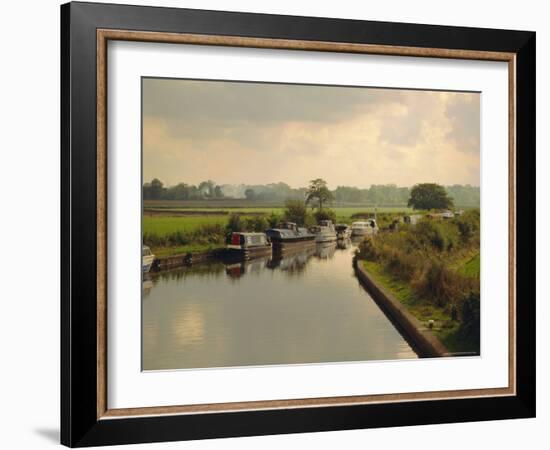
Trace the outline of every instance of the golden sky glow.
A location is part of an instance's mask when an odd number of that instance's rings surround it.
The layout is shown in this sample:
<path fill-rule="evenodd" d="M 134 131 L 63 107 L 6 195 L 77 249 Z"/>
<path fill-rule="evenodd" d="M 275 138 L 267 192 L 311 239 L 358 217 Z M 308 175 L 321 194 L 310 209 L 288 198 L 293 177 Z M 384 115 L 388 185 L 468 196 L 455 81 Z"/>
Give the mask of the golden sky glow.
<path fill-rule="evenodd" d="M 409 186 L 421 182 L 435 182 L 446 185 L 457 184 L 479 185 L 480 97 L 478 93 L 463 93 L 346 87 L 154 79 L 143 79 L 143 172 L 145 181 L 157 177 L 169 186 L 182 181 L 193 185 L 210 178 L 218 184 L 263 184 L 282 181 L 293 187 L 305 187 L 310 179 L 324 178 L 332 189 L 340 185 L 367 187 L 373 184 L 395 183 L 400 186 Z"/>

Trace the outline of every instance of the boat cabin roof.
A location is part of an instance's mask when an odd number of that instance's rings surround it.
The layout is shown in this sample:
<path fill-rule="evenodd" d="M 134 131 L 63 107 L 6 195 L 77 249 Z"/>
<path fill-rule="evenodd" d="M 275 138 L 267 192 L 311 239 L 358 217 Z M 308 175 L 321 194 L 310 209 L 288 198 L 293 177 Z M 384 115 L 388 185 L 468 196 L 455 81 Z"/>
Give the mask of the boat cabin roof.
<path fill-rule="evenodd" d="M 297 224 L 293 222 L 281 222 L 278 226 L 278 228 L 283 229 L 295 230 L 297 228 Z"/>
<path fill-rule="evenodd" d="M 374 219 L 365 219 L 367 220 L 354 222 L 353 221 L 352 226 L 371 226 L 374 224 L 376 224 L 376 220 Z"/>
<path fill-rule="evenodd" d="M 265 236 L 265 233 L 261 232 L 232 232 L 232 235 L 236 235 L 247 236 Z"/>

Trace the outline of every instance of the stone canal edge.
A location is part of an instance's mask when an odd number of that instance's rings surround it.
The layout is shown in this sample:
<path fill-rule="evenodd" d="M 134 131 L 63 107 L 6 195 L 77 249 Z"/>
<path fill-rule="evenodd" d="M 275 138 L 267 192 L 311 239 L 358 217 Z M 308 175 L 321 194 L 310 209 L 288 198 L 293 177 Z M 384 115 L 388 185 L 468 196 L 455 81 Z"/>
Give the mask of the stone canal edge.
<path fill-rule="evenodd" d="M 438 357 L 451 355 L 445 347 L 434 334 L 409 312 L 403 304 L 382 286 L 374 280 L 358 259 L 354 257 L 353 262 L 355 272 L 359 281 L 377 303 L 401 329 L 412 342 L 420 357 Z"/>

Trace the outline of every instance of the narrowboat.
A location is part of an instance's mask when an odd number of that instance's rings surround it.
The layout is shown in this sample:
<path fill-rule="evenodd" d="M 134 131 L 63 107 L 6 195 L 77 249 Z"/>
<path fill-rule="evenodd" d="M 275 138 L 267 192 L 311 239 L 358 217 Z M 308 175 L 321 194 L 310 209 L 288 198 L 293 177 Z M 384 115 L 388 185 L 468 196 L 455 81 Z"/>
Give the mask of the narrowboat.
<path fill-rule="evenodd" d="M 142 273 L 147 273 L 149 272 L 154 261 L 155 257 L 148 246 L 143 245 L 142 248 Z"/>
<path fill-rule="evenodd" d="M 346 239 L 351 237 L 351 228 L 346 224 L 336 224 L 335 227 L 336 232 L 337 236 L 337 239 Z"/>
<path fill-rule="evenodd" d="M 277 227 L 266 230 L 266 235 L 274 246 L 279 246 L 282 244 L 289 244 L 298 243 L 313 242 L 316 236 L 305 228 L 298 227 L 296 223 L 288 222 L 284 222 Z"/>
<path fill-rule="evenodd" d="M 233 232 L 228 235 L 226 249 L 229 256 L 235 256 L 244 259 L 248 259 L 252 257 L 265 255 L 267 254 L 271 254 L 271 245 L 265 233 L 251 232 Z"/>
<path fill-rule="evenodd" d="M 312 230 L 315 234 L 315 242 L 317 243 L 328 242 L 332 242 L 337 240 L 337 236 L 335 228 L 331 220 L 320 220 L 318 226 L 312 228 Z"/>

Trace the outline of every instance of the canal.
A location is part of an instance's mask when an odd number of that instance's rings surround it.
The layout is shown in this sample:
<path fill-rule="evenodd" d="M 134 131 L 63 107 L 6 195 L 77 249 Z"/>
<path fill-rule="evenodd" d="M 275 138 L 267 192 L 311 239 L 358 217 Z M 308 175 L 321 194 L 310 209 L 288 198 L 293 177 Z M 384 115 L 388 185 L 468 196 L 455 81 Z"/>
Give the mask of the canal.
<path fill-rule="evenodd" d="M 196 265 L 149 276 L 143 283 L 142 308 L 142 370 L 181 369 L 281 364 L 316 363 L 418 358 L 407 342 L 360 284 L 354 274 L 352 260 L 355 247 L 351 241 L 319 245 L 279 258 L 265 257 L 243 263 L 225 264 L 219 262 Z"/>

